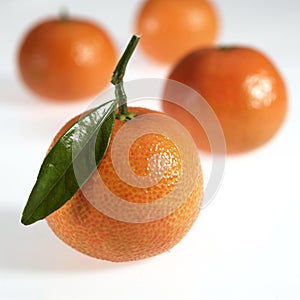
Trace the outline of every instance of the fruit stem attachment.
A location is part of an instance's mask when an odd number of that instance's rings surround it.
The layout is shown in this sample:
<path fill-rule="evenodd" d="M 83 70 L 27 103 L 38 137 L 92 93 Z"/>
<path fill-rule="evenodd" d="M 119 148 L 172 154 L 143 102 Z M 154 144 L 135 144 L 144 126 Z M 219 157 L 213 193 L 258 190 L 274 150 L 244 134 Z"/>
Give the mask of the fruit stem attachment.
<path fill-rule="evenodd" d="M 59 14 L 59 19 L 61 22 L 65 22 L 69 21 L 70 17 L 69 11 L 67 7 L 63 6 L 64 7 L 61 7 Z"/>
<path fill-rule="evenodd" d="M 221 45 L 220 47 L 219 45 L 219 50 L 223 51 L 227 51 L 232 49 L 232 46 L 226 45 Z"/>
<path fill-rule="evenodd" d="M 112 84 L 115 85 L 115 95 L 118 102 L 119 113 L 117 114 L 116 118 L 123 121 L 129 120 L 134 118 L 134 114 L 128 112 L 127 103 L 127 98 L 124 87 L 123 80 L 125 73 L 127 65 L 141 37 L 137 35 L 133 35 L 126 48 L 113 73 L 111 81 Z"/>

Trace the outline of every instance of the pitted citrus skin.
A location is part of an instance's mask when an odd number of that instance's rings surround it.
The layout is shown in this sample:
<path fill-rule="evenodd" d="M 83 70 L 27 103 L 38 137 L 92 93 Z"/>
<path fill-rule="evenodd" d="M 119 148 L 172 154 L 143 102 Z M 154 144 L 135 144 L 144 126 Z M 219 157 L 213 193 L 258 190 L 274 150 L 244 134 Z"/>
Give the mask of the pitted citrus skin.
<path fill-rule="evenodd" d="M 124 222 L 110 217 L 98 210 L 86 199 L 86 194 L 80 190 L 62 207 L 46 218 L 50 227 L 59 238 L 75 249 L 83 253 L 96 258 L 117 262 L 132 261 L 146 258 L 160 254 L 170 249 L 180 241 L 189 230 L 199 214 L 201 201 L 203 194 L 203 183 L 201 167 L 193 189 L 183 204 L 170 214 L 158 220 L 142 223 Z M 112 144 L 117 133 L 125 123 L 116 119 L 110 144 L 104 158 L 98 167 L 98 172 L 94 173 L 83 188 L 88 190 L 90 195 L 102 193 L 96 182 L 99 174 L 108 189 L 120 198 L 133 203 L 147 203 L 158 200 L 173 190 L 178 182 L 182 164 L 180 153 L 177 147 L 168 137 L 155 133 L 146 134 L 137 139 L 131 146 L 128 159 L 133 172 L 141 176 L 149 176 L 149 161 L 153 155 L 163 155 L 166 163 L 164 176 L 157 185 L 151 187 L 143 188 L 132 186 L 122 181 L 114 170 L 111 152 Z M 141 115 L 154 112 L 144 108 L 128 108 L 137 115 Z M 76 119 L 74 119 L 65 125 L 54 139 L 54 143 L 59 137 Z M 132 214 L 136 213 L 133 209 Z"/>

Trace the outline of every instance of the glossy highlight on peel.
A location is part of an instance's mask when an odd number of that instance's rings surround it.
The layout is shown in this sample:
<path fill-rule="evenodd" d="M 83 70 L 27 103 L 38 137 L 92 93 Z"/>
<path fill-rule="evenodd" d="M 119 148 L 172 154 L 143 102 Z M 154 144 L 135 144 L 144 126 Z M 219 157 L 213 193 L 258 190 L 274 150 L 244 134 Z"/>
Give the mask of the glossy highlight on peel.
<path fill-rule="evenodd" d="M 264 54 L 254 48 L 234 46 L 236 47 L 207 48 L 197 50 L 181 59 L 171 70 L 168 78 L 172 79 L 187 85 L 198 92 L 205 98 L 216 114 L 223 129 L 228 153 L 239 153 L 253 150 L 261 146 L 274 137 L 284 122 L 287 110 L 287 95 L 285 83 L 280 73 L 271 60 Z M 193 136 L 203 136 L 203 130 L 191 118 L 185 118 L 178 107 L 164 105 L 164 111 L 185 125 Z M 210 151 L 208 143 L 198 144 L 199 149 Z"/>
<path fill-rule="evenodd" d="M 20 75 L 24 83 L 30 90 L 46 99 L 54 101 L 75 101 L 91 97 L 99 93 L 103 88 L 109 84 L 111 75 L 116 62 L 116 51 L 114 43 L 104 28 L 98 25 L 86 20 L 68 17 L 62 19 L 60 18 L 46 19 L 35 25 L 27 32 L 22 41 L 18 53 L 18 66 Z"/>
<path fill-rule="evenodd" d="M 82 189 L 77 192 L 64 206 L 47 217 L 47 222 L 57 236 L 72 247 L 79 251 L 94 257 L 112 261 L 127 261 L 141 259 L 159 254 L 170 249 L 184 237 L 198 216 L 203 195 L 203 182 L 198 153 L 194 158 L 198 166 L 197 170 L 196 179 L 193 183 L 193 189 L 189 192 L 187 198 L 183 193 L 176 196 L 179 206 L 172 213 L 166 204 L 174 205 L 168 201 L 157 207 L 159 212 L 169 209 L 165 215 L 160 215 L 160 219 L 143 221 L 139 215 L 141 211 L 133 209 L 130 213 L 118 209 L 119 205 L 113 209 L 117 209 L 118 217 L 125 217 L 127 221 L 115 219 L 96 209 L 98 198 L 104 191 L 98 183 L 100 175 L 105 184 L 105 188 L 118 197 L 126 200 L 131 208 L 146 203 L 154 203 L 163 196 L 173 191 L 180 182 L 181 172 L 181 167 L 188 163 L 182 160 L 187 158 L 181 154 L 171 138 L 165 137 L 160 133 L 149 133 L 136 140 L 132 145 L 136 151 L 130 154 L 128 159 L 131 167 L 139 176 L 148 172 L 147 166 L 151 156 L 156 154 L 164 157 L 169 165 L 158 184 L 147 188 L 133 186 L 120 179 L 114 168 L 112 160 L 112 147 L 119 131 L 124 126 L 124 122 L 116 120 L 110 144 L 105 156 L 98 168 Z M 130 111 L 141 117 L 146 114 L 153 114 L 157 117 L 157 112 L 142 108 L 130 108 Z M 107 210 L 111 209 L 111 202 L 103 200 L 102 205 L 107 205 Z M 55 139 L 71 125 L 72 120 L 60 132 Z M 150 213 L 156 207 L 150 207 Z M 153 215 L 157 218 L 157 211 Z M 97 202 L 92 205 L 92 201 Z M 145 209 L 149 208 L 146 204 Z"/>
<path fill-rule="evenodd" d="M 113 167 L 116 174 L 124 184 L 114 191 L 114 187 L 110 185 L 110 180 L 105 172 L 100 173 L 98 177 L 94 177 L 94 184 L 96 187 L 91 195 L 89 188 L 85 188 L 85 186 L 81 189 L 84 195 L 98 210 L 115 219 L 126 222 L 141 223 L 158 220 L 167 216 L 180 207 L 186 200 L 194 189 L 198 177 L 201 172 L 197 150 L 193 140 L 186 129 L 179 123 L 166 115 L 162 114 L 148 113 L 137 117 L 120 128 L 114 138 L 112 143 L 111 156 Z M 136 191 L 142 193 L 146 192 L 147 196 L 141 199 L 142 203 L 134 201 L 134 197 L 126 197 L 126 200 L 122 199 L 123 190 L 130 187 L 136 188 Z M 177 153 L 174 157 L 170 157 L 168 152 L 163 152 L 157 151 L 160 143 L 171 146 L 173 153 Z M 142 141 L 149 143 L 155 138 L 158 142 L 153 144 L 148 148 L 149 154 L 142 153 L 147 149 Z M 167 182 L 166 185 L 170 190 L 167 194 L 163 190 L 163 182 Z M 161 195 L 157 196 L 153 191 L 162 187 Z M 137 155 L 143 156 L 147 155 L 146 159 L 140 159 L 138 165 L 135 160 L 140 157 Z M 177 179 L 173 181 L 165 181 L 172 177 Z M 101 173 L 106 180 L 106 184 L 101 177 Z M 143 167 L 139 166 L 143 163 Z M 94 191 L 98 188 L 98 192 Z M 156 195 L 154 199 L 152 195 Z"/>

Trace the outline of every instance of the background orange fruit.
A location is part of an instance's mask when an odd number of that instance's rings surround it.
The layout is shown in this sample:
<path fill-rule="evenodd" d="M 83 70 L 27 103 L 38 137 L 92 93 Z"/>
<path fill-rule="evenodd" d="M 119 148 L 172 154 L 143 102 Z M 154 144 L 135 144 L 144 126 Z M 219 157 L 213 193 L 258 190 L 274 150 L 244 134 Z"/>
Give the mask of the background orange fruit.
<path fill-rule="evenodd" d="M 156 255 L 168 250 L 181 240 L 188 231 L 196 219 L 200 210 L 203 182 L 200 168 L 193 189 L 187 199 L 183 199 L 183 204 L 170 214 L 160 219 L 148 222 L 138 223 L 121 221 L 110 217 L 95 208 L 86 198 L 86 194 L 79 190 L 66 204 L 46 218 L 49 225 L 56 235 L 67 244 L 81 252 L 93 257 L 116 262 L 136 260 Z M 122 181 L 116 173 L 112 160 L 112 145 L 117 133 L 125 123 L 116 119 L 109 148 L 108 149 L 96 172 L 92 176 L 84 185 L 84 189 L 90 192 L 90 195 L 95 196 L 104 193 L 97 183 L 97 177 L 99 172 L 105 184 L 114 195 L 132 203 L 151 203 L 161 198 L 175 188 L 179 180 L 182 163 L 180 152 L 171 139 L 160 134 L 154 133 L 143 135 L 134 142 L 130 148 L 129 157 L 129 163 L 134 173 L 141 176 L 149 175 L 149 159 L 154 155 L 163 155 L 167 163 L 167 168 L 161 180 L 154 186 L 141 188 L 130 185 Z M 134 112 L 138 116 L 154 112 L 144 108 L 129 108 L 130 112 Z M 60 131 L 53 141 L 52 146 L 59 137 L 77 119 L 75 118 L 66 124 Z M 136 214 L 133 209 L 132 214 Z"/>
<path fill-rule="evenodd" d="M 218 30 L 218 18 L 214 7 L 208 0 L 148 0 L 143 3 L 138 13 L 136 23 L 136 31 L 142 35 L 141 42 L 141 46 L 147 55 L 158 61 L 165 63 L 173 63 L 181 57 L 194 49 L 204 46 L 212 45 L 215 41 Z"/>
<path fill-rule="evenodd" d="M 25 36 L 21 44 L 18 55 L 18 64 L 21 77 L 29 88 L 36 93 L 46 98 L 58 100 L 72 100 L 90 97 L 98 93 L 109 83 L 112 72 L 116 62 L 116 51 L 112 41 L 103 28 L 95 24 L 85 20 L 70 18 L 53 19 L 44 20 L 32 28 Z"/>
<path fill-rule="evenodd" d="M 198 50 L 186 56 L 174 66 L 170 73 L 169 78 L 186 84 L 201 94 L 208 102 L 218 117 L 224 132 L 228 153 L 236 153 L 251 150 L 261 146 L 274 136 L 284 121 L 287 109 L 287 96 L 284 82 L 279 72 L 271 61 L 263 53 L 248 47 L 230 47 L 228 48 L 208 48 Z M 203 135 L 203 130 L 192 120 L 186 120 L 183 114 L 174 106 L 165 105 L 164 110 L 175 118 L 180 119 L 196 138 Z M 209 147 L 204 139 L 202 144 L 198 144 L 200 149 L 207 150 Z"/>

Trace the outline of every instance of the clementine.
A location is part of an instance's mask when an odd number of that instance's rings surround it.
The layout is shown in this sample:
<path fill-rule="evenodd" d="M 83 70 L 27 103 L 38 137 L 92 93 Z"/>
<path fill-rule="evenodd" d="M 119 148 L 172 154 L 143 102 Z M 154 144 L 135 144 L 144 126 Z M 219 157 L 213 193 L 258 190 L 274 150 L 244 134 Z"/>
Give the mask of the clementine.
<path fill-rule="evenodd" d="M 169 250 L 185 236 L 198 216 L 203 192 L 203 182 L 199 159 L 196 150 L 197 162 L 191 162 L 192 154 L 184 157 L 177 146 L 171 138 L 162 134 L 149 132 L 142 135 L 133 141 L 129 148 L 128 158 L 123 148 L 117 143 L 117 136 L 127 125 L 140 117 L 144 117 L 148 114 L 158 113 L 145 108 L 136 108 L 130 107 L 129 111 L 136 115 L 134 119 L 126 122 L 116 119 L 111 140 L 106 153 L 97 170 L 71 199 L 59 209 L 49 215 L 46 219 L 53 232 L 63 241 L 80 252 L 97 258 L 117 262 L 137 260 L 153 256 Z M 128 161 L 134 176 L 140 176 L 140 178 L 160 176 L 160 180 L 150 186 L 135 186 L 124 181 L 117 172 L 113 157 L 114 141 L 124 156 L 118 157 L 120 161 Z M 177 191 L 177 195 L 170 199 L 182 203 L 164 215 L 160 215 L 166 208 L 165 204 L 159 205 L 160 199 Z M 197 170 L 195 182 L 190 177 L 182 182 L 182 170 L 186 160 L 190 160 L 191 169 Z M 145 204 L 159 204 L 155 209 L 160 216 L 150 220 L 146 220 L 150 212 L 147 206 L 140 212 L 136 207 Z M 78 116 L 65 125 L 54 139 L 52 146 L 58 139 L 78 118 Z M 162 164 L 162 157 L 164 161 L 164 171 L 162 175 L 162 168 L 152 169 L 151 164 L 153 159 Z M 133 126 L 127 133 L 128 138 L 136 131 L 147 125 L 142 121 L 139 126 Z M 177 188 L 180 184 L 185 190 L 189 184 L 192 188 L 186 195 Z M 109 212 L 116 213 L 118 217 L 113 217 L 98 208 L 101 201 L 100 206 Z M 133 204 L 127 213 L 122 209 L 128 204 Z M 111 203 L 117 199 L 121 199 L 114 208 L 111 208 Z M 128 142 L 127 137 L 122 137 L 123 141 Z M 141 212 L 144 216 L 145 220 L 140 218 Z M 103 182 L 99 185 L 99 176 Z M 113 194 L 112 198 L 108 195 Z"/>
<path fill-rule="evenodd" d="M 168 63 L 173 63 L 181 57 L 191 51 L 197 48 L 214 44 L 218 30 L 218 19 L 215 8 L 210 1 L 204 0 L 147 0 L 142 5 L 137 15 L 136 22 L 136 31 L 142 35 L 141 45 L 146 54 L 159 62 Z"/>
<path fill-rule="evenodd" d="M 287 109 L 287 95 L 284 81 L 278 70 L 266 55 L 253 48 L 236 46 L 231 47 L 199 49 L 181 59 L 173 68 L 168 77 L 191 87 L 203 96 L 211 106 L 218 118 L 223 129 L 228 153 L 237 153 L 252 150 L 262 145 L 272 138 L 279 129 L 284 121 Z M 163 109 L 175 118 L 180 119 L 197 139 L 197 135 L 203 136 L 203 129 L 193 121 L 180 112 L 177 107 L 166 104 Z M 208 150 L 207 140 L 198 144 L 199 149 Z"/>
<path fill-rule="evenodd" d="M 18 65 L 21 77 L 27 86 L 33 91 L 43 97 L 55 100 L 76 100 L 90 97 L 98 93 L 109 83 L 112 71 L 116 62 L 116 52 L 115 47 L 109 35 L 105 32 L 104 28 L 86 20 L 74 18 L 61 18 L 45 20 L 35 25 L 25 36 L 21 44 L 18 55 Z"/>

